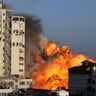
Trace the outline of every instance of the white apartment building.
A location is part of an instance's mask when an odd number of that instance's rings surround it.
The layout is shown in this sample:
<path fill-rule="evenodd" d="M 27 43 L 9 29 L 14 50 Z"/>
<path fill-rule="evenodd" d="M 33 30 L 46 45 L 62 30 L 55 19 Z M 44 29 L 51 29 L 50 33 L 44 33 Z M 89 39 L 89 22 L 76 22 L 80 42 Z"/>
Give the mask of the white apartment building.
<path fill-rule="evenodd" d="M 2 3 L 0 3 L 0 77 L 5 76 L 5 77 L 10 75 L 11 73 L 11 66 L 10 68 L 11 64 L 11 53 L 10 55 L 11 51 L 11 34 L 10 36 L 11 32 L 11 22 L 12 10 L 4 9 L 3 10 Z"/>
<path fill-rule="evenodd" d="M 5 76 L 5 77 L 11 75 L 18 75 L 22 77 L 24 77 L 24 73 L 25 57 L 25 18 L 22 16 L 12 16 L 12 10 L 4 9 L 3 10 L 2 5 L 0 2 L 0 77 Z"/>
<path fill-rule="evenodd" d="M 24 72 L 25 58 L 25 18 L 22 16 L 12 16 L 12 21 L 11 19 L 12 23 L 12 27 L 11 40 L 11 75 L 18 75 L 22 77 L 24 77 Z"/>
<path fill-rule="evenodd" d="M 32 79 L 26 79 L 24 74 L 25 72 L 24 68 L 25 66 L 25 17 L 21 16 L 13 16 L 13 14 L 12 10 L 10 10 L 3 8 L 2 3 L 0 3 L 0 91 L 1 95 L 3 91 L 4 92 L 7 93 L 5 89 L 7 89 L 11 87 L 13 91 L 14 90 L 30 88 L 32 85 Z M 3 88 L 4 90 L 1 89 Z"/>
<path fill-rule="evenodd" d="M 1 78 L 3 76 L 7 77 L 5 76 L 14 75 L 18 75 L 22 77 L 24 77 L 24 73 L 25 57 L 25 18 L 22 16 L 12 16 L 12 10 L 4 9 L 2 8 L 2 4 L 0 3 L 1 4 L 0 7 L 1 7 L 0 10 L 0 74 Z"/>

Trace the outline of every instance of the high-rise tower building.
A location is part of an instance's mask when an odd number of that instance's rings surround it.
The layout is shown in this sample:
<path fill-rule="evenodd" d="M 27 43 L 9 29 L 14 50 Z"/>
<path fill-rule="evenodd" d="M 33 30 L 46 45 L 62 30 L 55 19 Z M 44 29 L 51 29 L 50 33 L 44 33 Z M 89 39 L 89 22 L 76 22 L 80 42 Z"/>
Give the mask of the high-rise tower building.
<path fill-rule="evenodd" d="M 2 87 L 8 90 L 8 88 L 9 88 L 9 92 L 10 92 L 10 88 L 9 87 L 11 87 L 12 88 L 11 92 L 13 89 L 14 91 L 18 91 L 18 89 L 24 89 L 28 88 L 32 86 L 32 79 L 26 79 L 24 73 L 25 73 L 24 69 L 25 71 L 24 65 L 25 67 L 25 17 L 21 16 L 14 16 L 12 10 L 7 9 L 3 7 L 2 3 L 0 3 L 0 94 L 1 92 L 0 96 L 1 96 L 2 92 L 5 92 L 6 94 L 5 90 L 2 90 Z M 6 96 L 5 94 L 4 96 Z"/>
<path fill-rule="evenodd" d="M 5 77 L 10 75 L 11 73 L 11 66 L 10 68 L 11 64 L 11 22 L 12 10 L 4 9 L 2 5 L 2 3 L 0 3 L 0 77 Z"/>
<path fill-rule="evenodd" d="M 24 73 L 25 57 L 25 17 L 21 16 L 12 16 L 12 10 L 5 9 L 4 7 L 4 10 L 1 3 L 0 5 L 0 32 L 0 74 L 1 78 L 2 76 L 4 77 L 13 75 L 17 75 L 23 77 L 24 77 Z"/>
<path fill-rule="evenodd" d="M 14 75 L 18 75 L 22 77 L 24 77 L 24 72 L 25 58 L 25 18 L 22 16 L 12 16 L 12 26 L 11 41 L 11 74 Z"/>

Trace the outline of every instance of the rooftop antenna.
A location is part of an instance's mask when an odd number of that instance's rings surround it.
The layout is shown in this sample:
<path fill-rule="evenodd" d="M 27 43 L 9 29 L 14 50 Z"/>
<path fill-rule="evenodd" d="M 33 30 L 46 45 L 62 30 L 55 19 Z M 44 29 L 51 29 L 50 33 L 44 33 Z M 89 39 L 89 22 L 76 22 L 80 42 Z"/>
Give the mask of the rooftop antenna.
<path fill-rule="evenodd" d="M 2 0 L 2 8 L 4 8 L 3 2 L 5 1 Z"/>
<path fill-rule="evenodd" d="M 0 9 L 3 8 L 3 0 L 0 0 Z"/>
<path fill-rule="evenodd" d="M 2 3 L 2 8 L 4 8 L 4 1 L 2 0 L 0 0 L 1 5 Z"/>

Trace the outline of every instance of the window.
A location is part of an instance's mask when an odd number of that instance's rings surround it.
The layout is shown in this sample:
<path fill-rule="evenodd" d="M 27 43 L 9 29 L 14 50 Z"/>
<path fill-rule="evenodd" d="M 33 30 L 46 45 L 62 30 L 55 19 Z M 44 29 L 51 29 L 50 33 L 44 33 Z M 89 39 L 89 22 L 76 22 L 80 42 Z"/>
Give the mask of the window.
<path fill-rule="evenodd" d="M 5 41 L 5 39 L 2 40 Z"/>
<path fill-rule="evenodd" d="M 23 69 L 19 69 L 20 72 L 23 72 Z"/>
<path fill-rule="evenodd" d="M 15 44 L 18 46 L 18 43 Z"/>
<path fill-rule="evenodd" d="M 1 36 L 0 39 L 1 41 Z"/>
<path fill-rule="evenodd" d="M 19 46 L 22 46 L 23 45 L 21 41 L 19 44 Z"/>
<path fill-rule="evenodd" d="M 25 21 L 24 18 L 20 18 L 20 21 Z"/>
<path fill-rule="evenodd" d="M 22 23 L 20 23 L 19 26 L 19 28 L 22 28 Z"/>
<path fill-rule="evenodd" d="M 25 59 L 23 57 L 19 57 L 19 58 L 21 61 Z"/>
<path fill-rule="evenodd" d="M 13 30 L 13 33 L 15 33 L 15 30 Z"/>
<path fill-rule="evenodd" d="M 5 33 L 2 34 L 5 35 Z"/>
<path fill-rule="evenodd" d="M 23 63 L 19 63 L 19 65 L 23 65 Z"/>
<path fill-rule="evenodd" d="M 20 85 L 25 85 L 25 82 L 20 82 Z"/>
<path fill-rule="evenodd" d="M 31 82 L 27 82 L 27 85 L 31 85 L 33 83 Z"/>
<path fill-rule="evenodd" d="M 3 47 L 4 52 L 5 50 L 5 48 Z"/>
<path fill-rule="evenodd" d="M 5 13 L 3 13 L 3 16 L 5 16 Z"/>
<path fill-rule="evenodd" d="M 3 58 L 5 56 L 4 52 L 3 54 Z"/>
<path fill-rule="evenodd" d="M 18 33 L 18 30 L 16 30 L 16 33 Z"/>
<path fill-rule="evenodd" d="M 5 20 L 3 20 L 3 23 L 5 23 Z"/>
<path fill-rule="evenodd" d="M 15 33 L 15 30 L 13 30 L 13 33 Z"/>
<path fill-rule="evenodd" d="M 6 60 L 3 60 L 3 64 L 5 61 Z"/>
<path fill-rule="evenodd" d="M 24 44 L 23 47 L 25 47 Z"/>
<path fill-rule="evenodd" d="M 12 26 L 10 22 L 9 25 L 10 29 Z"/>
<path fill-rule="evenodd" d="M 24 34 L 22 29 L 21 31 L 20 29 L 20 34 Z"/>
<path fill-rule="evenodd" d="M 11 33 L 11 31 L 9 30 L 10 35 Z"/>
<path fill-rule="evenodd" d="M 19 18 L 18 17 L 14 17 L 13 20 L 14 21 L 19 21 Z"/>
<path fill-rule="evenodd" d="M 14 84 L 14 82 L 9 82 L 9 85 L 11 85 L 11 88 Z"/>
<path fill-rule="evenodd" d="M 2 74 L 5 75 L 5 73 Z"/>
<path fill-rule="evenodd" d="M 11 46 L 11 41 L 9 44 L 10 48 Z"/>
<path fill-rule="evenodd" d="M 18 33 L 18 30 L 13 30 L 13 33 Z"/>
<path fill-rule="evenodd" d="M 15 42 L 13 42 L 13 46 L 15 46 Z"/>
<path fill-rule="evenodd" d="M 19 49 L 19 53 L 23 53 L 23 50 L 21 49 Z"/>

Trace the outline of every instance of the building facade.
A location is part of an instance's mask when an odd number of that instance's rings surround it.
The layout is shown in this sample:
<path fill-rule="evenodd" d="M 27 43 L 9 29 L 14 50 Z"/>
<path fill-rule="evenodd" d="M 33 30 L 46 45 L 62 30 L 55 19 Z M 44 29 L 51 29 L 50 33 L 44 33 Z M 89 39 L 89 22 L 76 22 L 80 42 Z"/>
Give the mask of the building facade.
<path fill-rule="evenodd" d="M 14 75 L 18 75 L 22 77 L 24 77 L 24 72 L 25 58 L 25 18 L 22 16 L 12 16 L 12 21 L 11 19 L 12 23 L 12 31 L 11 35 L 12 33 L 11 37 L 12 35 L 11 40 L 11 74 Z"/>
<path fill-rule="evenodd" d="M 82 66 L 71 68 L 69 70 L 69 93 L 72 94 L 78 94 L 80 96 L 96 96 L 96 64 L 88 61 L 84 61 Z"/>
<path fill-rule="evenodd" d="M 10 75 L 11 73 L 11 66 L 10 68 L 11 64 L 11 53 L 10 55 L 11 51 L 11 22 L 12 10 L 4 9 L 3 8 L 1 2 L 0 5 L 0 77 L 4 76 L 5 77 Z"/>

